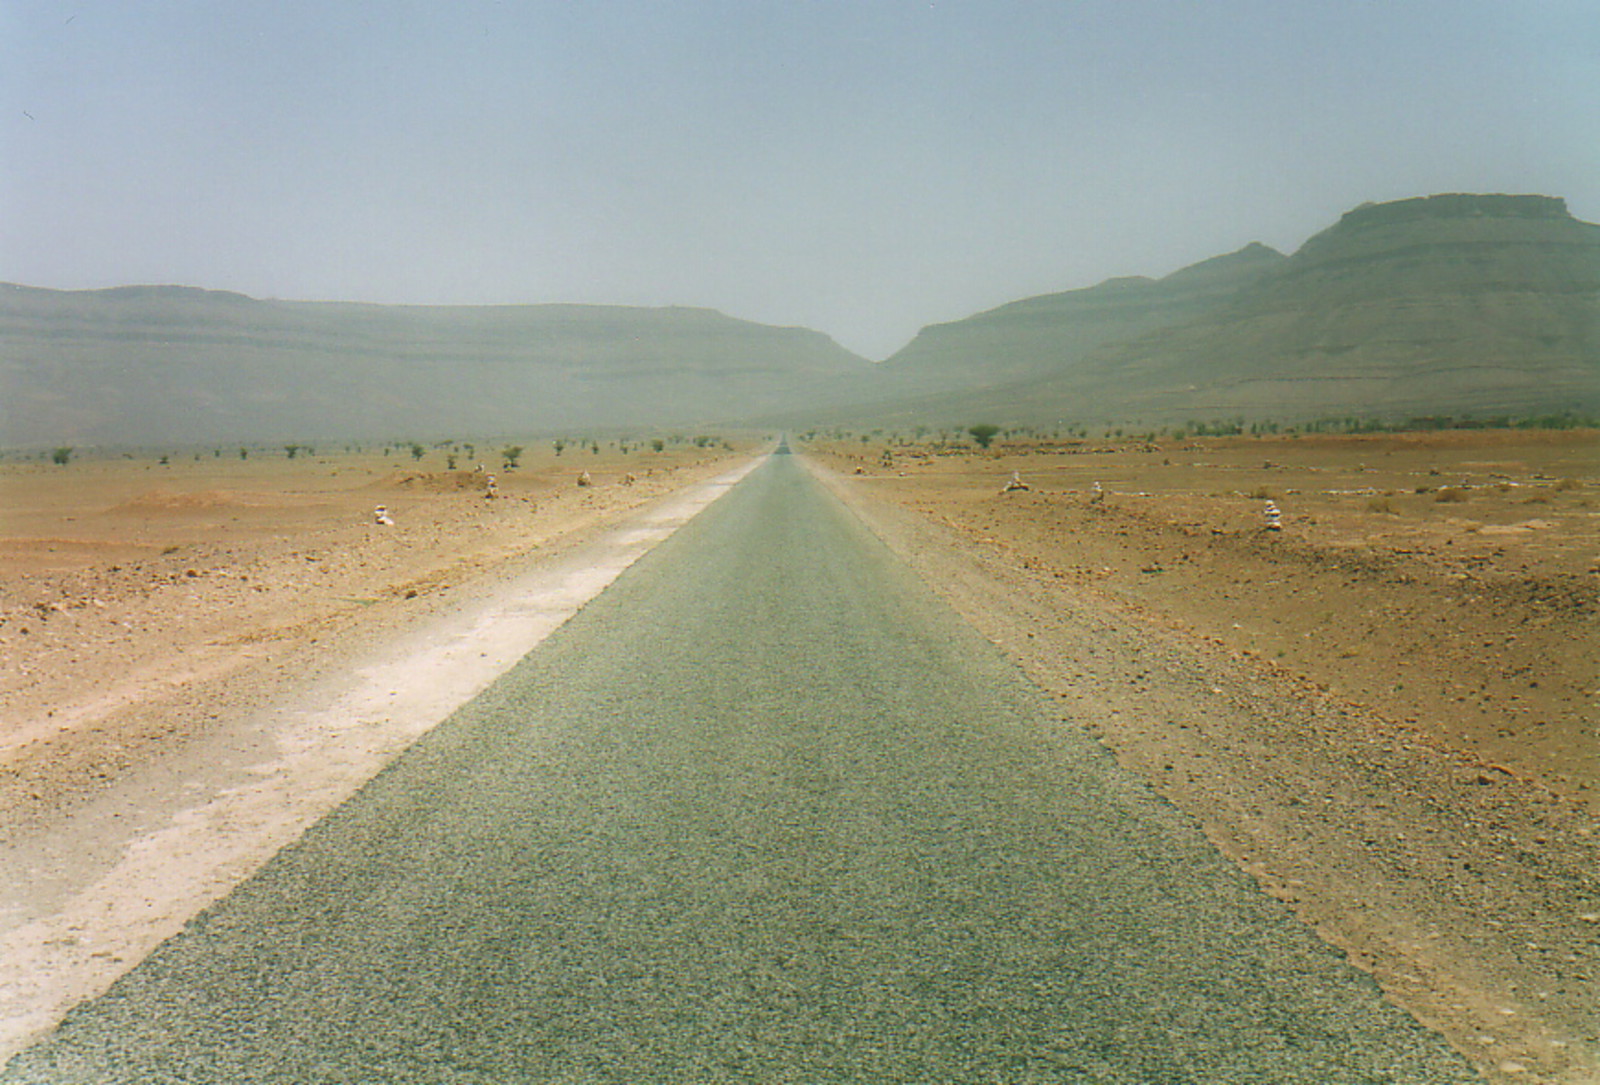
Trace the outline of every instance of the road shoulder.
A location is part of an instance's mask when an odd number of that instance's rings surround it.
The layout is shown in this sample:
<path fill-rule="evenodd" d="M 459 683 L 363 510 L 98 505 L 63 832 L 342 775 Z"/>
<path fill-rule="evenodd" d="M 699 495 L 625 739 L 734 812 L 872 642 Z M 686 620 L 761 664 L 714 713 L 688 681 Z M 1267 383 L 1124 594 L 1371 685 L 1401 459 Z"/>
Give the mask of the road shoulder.
<path fill-rule="evenodd" d="M 290 632 L 279 629 L 260 639 L 266 646 L 207 676 L 193 675 L 156 695 L 131 698 L 96 728 L 65 728 L 34 743 L 6 765 L 10 816 L 0 846 L 0 867 L 11 875 L 0 888 L 0 1058 L 50 1029 L 71 1006 L 94 996 L 354 792 L 404 749 L 481 691 L 642 555 L 762 462 L 743 456 L 695 472 L 671 488 L 590 507 L 591 515 L 567 519 L 564 532 L 432 575 L 430 592 L 391 590 L 389 606 L 357 607 Z M 388 578 L 413 582 L 415 562 L 390 565 Z M 81 771 L 93 759 L 111 760 L 101 772 Z M 147 736 L 134 748 L 116 740 L 119 735 Z M 248 643 L 252 629 L 236 629 Z"/>

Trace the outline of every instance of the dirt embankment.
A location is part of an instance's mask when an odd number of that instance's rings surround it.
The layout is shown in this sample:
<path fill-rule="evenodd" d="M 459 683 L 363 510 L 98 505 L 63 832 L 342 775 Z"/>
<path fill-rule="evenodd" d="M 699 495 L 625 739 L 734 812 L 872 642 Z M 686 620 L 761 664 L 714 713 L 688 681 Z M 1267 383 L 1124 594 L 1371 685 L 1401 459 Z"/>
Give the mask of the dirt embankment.
<path fill-rule="evenodd" d="M 227 684 L 231 699 L 266 681 L 288 650 L 332 634 L 386 629 L 448 590 L 533 550 L 559 551 L 643 503 L 724 470 L 733 451 L 669 445 L 665 450 L 534 450 L 516 470 L 448 470 L 439 451 L 421 460 L 373 454 L 179 459 L 169 464 L 119 458 L 0 466 L 0 753 L 0 811 L 11 828 L 25 826 L 109 784 L 126 769 L 206 730 L 211 720 L 195 691 L 206 683 Z M 392 523 L 378 523 L 380 505 Z"/>
<path fill-rule="evenodd" d="M 817 451 L 838 489 L 885 539 L 1048 690 L 1063 698 L 1119 757 L 1200 819 L 1219 846 L 1380 981 L 1393 998 L 1445 1033 L 1495 1081 L 1600 1081 L 1600 743 L 1596 737 L 1594 646 L 1600 642 L 1600 491 L 1594 434 L 1489 433 L 1360 438 L 1217 439 L 1161 444 L 1012 444 L 989 451 L 842 442 Z M 1267 501 L 1281 513 L 1281 530 L 1268 528 Z M 1014 474 L 1027 489 L 1003 490 Z"/>

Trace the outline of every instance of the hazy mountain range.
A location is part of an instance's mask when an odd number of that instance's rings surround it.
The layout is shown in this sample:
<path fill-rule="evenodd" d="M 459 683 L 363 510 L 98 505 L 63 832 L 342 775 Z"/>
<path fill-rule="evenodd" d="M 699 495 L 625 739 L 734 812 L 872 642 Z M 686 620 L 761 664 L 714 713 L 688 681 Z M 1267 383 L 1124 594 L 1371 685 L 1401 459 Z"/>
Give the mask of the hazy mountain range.
<path fill-rule="evenodd" d="M 1163 279 L 1114 279 L 1095 287 L 1016 302 L 957 322 L 929 327 L 881 367 L 882 394 L 861 413 L 942 423 L 976 417 L 1024 423 L 1264 419 L 1532 416 L 1569 413 L 1600 417 L 1600 227 L 1571 218 L 1562 200 L 1543 196 L 1441 195 L 1359 207 L 1285 257 L 1260 244 L 1183 269 Z"/>
<path fill-rule="evenodd" d="M 187 443 L 371 437 L 434 437 L 769 424 L 1034 424 L 1341 417 L 1600 415 L 1600 227 L 1573 219 L 1560 199 L 1541 196 L 1443 195 L 1358 207 L 1288 256 L 1256 243 L 1157 279 L 1131 278 L 1015 302 L 956 322 L 929 326 L 892 358 L 873 366 L 818 332 L 750 323 L 707 310 L 558 305 L 443 307 L 265 301 L 180 286 L 64 291 L 0 285 L 0 444 Z"/>
<path fill-rule="evenodd" d="M 166 286 L 66 292 L 0 285 L 0 444 L 214 442 L 391 437 L 464 437 L 640 427 L 691 427 L 780 412 L 794 404 L 829 403 L 833 391 L 868 365 L 817 331 L 752 324 L 704 309 L 558 305 L 447 307 L 261 301 L 235 294 Z"/>

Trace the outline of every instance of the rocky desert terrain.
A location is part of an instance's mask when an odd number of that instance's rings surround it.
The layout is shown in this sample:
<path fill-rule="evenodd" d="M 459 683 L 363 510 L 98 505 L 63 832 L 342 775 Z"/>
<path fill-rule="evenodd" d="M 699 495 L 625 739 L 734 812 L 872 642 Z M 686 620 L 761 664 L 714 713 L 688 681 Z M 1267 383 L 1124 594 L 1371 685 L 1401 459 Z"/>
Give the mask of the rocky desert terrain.
<path fill-rule="evenodd" d="M 410 445 L 319 456 L 300 446 L 177 454 L 14 459 L 0 470 L 5 577 L 0 603 L 0 869 L 0 1060 L 47 1032 L 71 1006 L 92 997 L 351 795 L 405 748 L 486 687 L 649 548 L 754 466 L 754 458 L 719 438 L 570 442 L 527 449 L 513 469 L 500 449 Z"/>
<path fill-rule="evenodd" d="M 258 449 L 249 454 L 131 455 L 0 464 L 0 720 L 0 807 L 10 828 L 26 824 L 113 782 L 122 770 L 205 728 L 206 713 L 160 711 L 161 706 L 205 684 L 249 682 L 251 674 L 269 674 L 287 650 L 356 629 L 373 636 L 457 587 L 530 553 L 558 553 L 641 504 L 715 473 L 733 453 L 721 443 L 679 441 L 662 448 L 531 447 L 512 471 L 487 447 L 474 457 L 433 448 L 414 459 L 408 448 L 327 454 Z M 393 523 L 377 523 L 377 507 L 385 507 Z"/>
<path fill-rule="evenodd" d="M 840 494 L 939 591 L 1161 791 L 1199 820 L 1218 846 L 1377 979 L 1393 998 L 1445 1033 L 1495 1081 L 1600 1081 L 1600 1016 L 1600 753 L 1596 650 L 1600 610 L 1600 466 L 1595 433 L 1504 430 L 1349 436 L 999 441 L 988 451 L 960 441 L 839 435 L 811 446 Z M 1279 510 L 1281 528 L 1268 528 L 1267 502 Z"/>
<path fill-rule="evenodd" d="M 882 538 L 1101 741 L 1201 823 L 1217 846 L 1498 1081 L 1592 1082 L 1600 1072 L 1596 980 L 1600 972 L 1600 751 L 1595 732 L 1600 476 L 1594 432 L 1455 431 L 1374 436 L 1005 441 L 986 451 L 960 443 L 852 436 L 803 446 L 812 465 Z M 755 447 L 675 442 L 663 448 L 532 448 L 513 472 L 488 454 L 447 465 L 442 449 L 286 454 L 79 457 L 0 464 L 0 719 L 0 808 L 7 837 L 21 837 L 92 805 L 136 769 L 201 750 L 220 717 L 304 682 L 303 665 L 381 641 L 529 557 L 561 555 L 642 505 L 726 470 Z M 1266 502 L 1280 509 L 1281 530 L 1267 528 Z"/>

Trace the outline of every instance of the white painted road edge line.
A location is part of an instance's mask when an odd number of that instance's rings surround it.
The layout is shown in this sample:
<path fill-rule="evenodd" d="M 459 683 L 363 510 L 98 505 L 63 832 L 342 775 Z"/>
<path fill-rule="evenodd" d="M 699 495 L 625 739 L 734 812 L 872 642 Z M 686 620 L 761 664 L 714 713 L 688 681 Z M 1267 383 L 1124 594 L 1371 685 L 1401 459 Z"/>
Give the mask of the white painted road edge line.
<path fill-rule="evenodd" d="M 637 514 L 582 548 L 582 561 L 557 561 L 512 580 L 486 604 L 449 615 L 358 668 L 314 708 L 292 704 L 271 711 L 277 756 L 249 768 L 256 782 L 202 793 L 164 827 L 134 838 L 112 870 L 70 898 L 58 912 L 0 933 L 0 1061 L 6 1060 L 52 1029 L 74 1005 L 99 995 L 203 909 L 220 899 L 321 818 L 344 802 L 406 748 L 477 696 L 643 556 L 765 461 L 764 455 Z"/>

